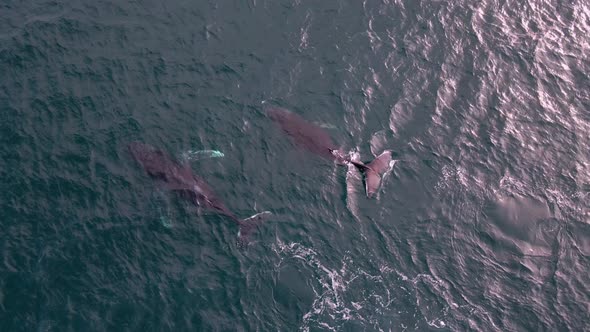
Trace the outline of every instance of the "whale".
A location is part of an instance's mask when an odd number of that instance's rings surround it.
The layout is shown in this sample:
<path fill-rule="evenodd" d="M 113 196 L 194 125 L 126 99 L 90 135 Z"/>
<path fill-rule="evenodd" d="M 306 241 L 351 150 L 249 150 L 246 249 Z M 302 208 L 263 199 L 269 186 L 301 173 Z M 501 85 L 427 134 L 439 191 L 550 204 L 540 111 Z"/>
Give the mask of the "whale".
<path fill-rule="evenodd" d="M 241 243 L 247 242 L 250 235 L 254 229 L 264 221 L 271 213 L 267 211 L 262 212 L 245 219 L 238 218 L 223 202 L 203 178 L 193 173 L 191 167 L 187 164 L 182 164 L 176 161 L 168 154 L 164 151 L 147 144 L 140 142 L 132 142 L 128 144 L 128 149 L 131 155 L 143 168 L 149 177 L 160 183 L 164 188 L 173 192 L 198 207 L 206 208 L 226 217 L 239 226 L 238 236 Z"/>
<path fill-rule="evenodd" d="M 310 122 L 299 115 L 287 109 L 263 102 L 263 109 L 268 118 L 277 124 L 291 138 L 295 145 L 303 148 L 326 159 L 332 160 L 341 165 L 351 164 L 357 167 L 364 175 L 365 189 L 367 197 L 373 198 L 380 186 L 383 174 L 389 169 L 392 158 L 392 154 L 391 150 L 386 150 L 370 162 L 366 164 L 362 162 L 353 160 L 337 147 L 328 133 L 320 126 Z"/>

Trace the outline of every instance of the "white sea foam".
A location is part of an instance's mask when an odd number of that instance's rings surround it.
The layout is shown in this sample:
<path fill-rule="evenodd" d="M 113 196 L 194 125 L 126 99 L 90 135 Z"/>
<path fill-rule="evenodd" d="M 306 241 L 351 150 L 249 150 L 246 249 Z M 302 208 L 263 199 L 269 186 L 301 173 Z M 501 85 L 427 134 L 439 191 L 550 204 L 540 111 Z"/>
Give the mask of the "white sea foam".
<path fill-rule="evenodd" d="M 395 303 L 394 293 L 400 292 L 391 288 L 388 280 L 393 276 L 396 280 L 405 281 L 409 279 L 391 267 L 381 266 L 376 273 L 369 273 L 357 266 L 349 254 L 345 254 L 341 261 L 335 262 L 327 262 L 323 254 L 313 249 L 296 242 L 286 243 L 278 239 L 272 248 L 280 258 L 279 268 L 285 264 L 294 264 L 290 259 L 295 259 L 301 264 L 312 271 L 314 280 L 309 282 L 315 296 L 308 312 L 303 314 L 300 331 L 312 331 L 319 328 L 326 330 L 339 331 L 347 321 L 353 321 L 369 328 L 381 331 L 389 330 L 392 326 L 381 326 L 384 317 L 395 314 L 390 310 L 400 310 L 391 304 Z M 401 285 L 400 290 L 405 294 L 407 290 Z"/>

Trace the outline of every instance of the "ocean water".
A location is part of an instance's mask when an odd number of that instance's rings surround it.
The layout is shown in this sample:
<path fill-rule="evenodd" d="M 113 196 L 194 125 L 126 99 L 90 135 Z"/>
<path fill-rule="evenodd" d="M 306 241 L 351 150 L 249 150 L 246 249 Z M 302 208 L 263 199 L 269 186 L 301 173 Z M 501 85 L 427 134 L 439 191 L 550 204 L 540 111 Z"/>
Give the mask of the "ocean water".
<path fill-rule="evenodd" d="M 0 11 L 0 331 L 589 331 L 590 267 L 590 6 L 587 1 L 462 1 L 302 1 L 188 1 L 25 1 L 3 0 Z M 218 150 L 223 156 L 189 161 L 194 173 L 206 179 L 226 205 L 241 218 L 266 210 L 273 213 L 245 249 L 237 245 L 237 227 L 223 216 L 193 206 L 154 183 L 126 151 L 130 141 L 144 141 L 180 158 L 201 150 Z M 366 161 L 390 148 L 396 160 L 375 199 L 366 199 L 361 174 L 298 149 L 262 111 L 261 102 L 267 100 L 282 106 L 325 128 L 342 149 Z"/>

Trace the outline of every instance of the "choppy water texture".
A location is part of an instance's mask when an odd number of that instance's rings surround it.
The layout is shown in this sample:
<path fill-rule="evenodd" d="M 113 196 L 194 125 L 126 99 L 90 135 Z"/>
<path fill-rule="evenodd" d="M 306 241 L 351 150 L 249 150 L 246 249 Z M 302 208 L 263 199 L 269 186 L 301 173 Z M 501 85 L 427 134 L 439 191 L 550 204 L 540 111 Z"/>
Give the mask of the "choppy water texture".
<path fill-rule="evenodd" d="M 587 1 L 260 1 L 5 1 L 0 4 L 0 171 L 2 175 L 0 245 L 0 331 L 330 331 L 587 331 L 590 300 L 590 59 L 590 6 Z M 263 209 L 273 211 L 274 217 L 256 233 L 255 242 L 245 250 L 236 246 L 236 227 L 224 217 L 202 211 L 172 195 L 162 193 L 129 156 L 124 146 L 131 140 L 144 141 L 180 157 L 184 151 L 219 150 L 226 156 L 190 162 L 195 172 L 208 180 L 229 208 L 242 218 Z M 366 199 L 358 170 L 341 167 L 300 150 L 260 111 L 263 99 L 271 101 L 323 126 L 341 147 L 368 161 L 385 149 L 393 149 L 397 160 L 375 200 Z"/>

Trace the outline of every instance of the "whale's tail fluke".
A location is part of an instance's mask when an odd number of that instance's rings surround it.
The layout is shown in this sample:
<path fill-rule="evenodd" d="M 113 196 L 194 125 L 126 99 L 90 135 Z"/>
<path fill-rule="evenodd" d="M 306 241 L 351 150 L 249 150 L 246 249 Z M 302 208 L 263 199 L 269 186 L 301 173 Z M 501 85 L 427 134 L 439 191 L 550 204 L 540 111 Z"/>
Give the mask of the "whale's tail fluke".
<path fill-rule="evenodd" d="M 252 216 L 248 218 L 240 220 L 238 236 L 238 240 L 241 245 L 246 245 L 249 241 L 250 237 L 257 227 L 267 221 L 272 213 L 269 211 L 263 211 Z"/>
<path fill-rule="evenodd" d="M 392 160 L 392 155 L 391 151 L 387 150 L 372 161 L 368 164 L 354 162 L 352 163 L 365 173 L 365 184 L 367 197 L 373 197 L 379 188 L 381 184 L 382 176 L 387 172 L 390 167 L 390 164 Z"/>

